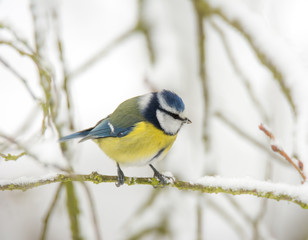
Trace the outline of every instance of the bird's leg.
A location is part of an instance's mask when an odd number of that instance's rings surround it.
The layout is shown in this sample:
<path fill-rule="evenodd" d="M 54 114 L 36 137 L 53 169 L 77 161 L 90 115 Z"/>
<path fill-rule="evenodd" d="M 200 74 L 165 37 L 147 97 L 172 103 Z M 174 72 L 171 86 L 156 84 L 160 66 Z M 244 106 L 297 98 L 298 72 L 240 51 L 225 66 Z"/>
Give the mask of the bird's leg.
<path fill-rule="evenodd" d="M 172 178 L 169 178 L 169 177 L 162 174 L 155 168 L 154 167 L 152 164 L 149 164 L 149 165 L 152 169 L 154 173 L 154 177 L 159 180 L 160 184 L 162 184 L 164 186 L 169 183 L 170 183 L 170 179 Z"/>
<path fill-rule="evenodd" d="M 124 184 L 124 180 L 125 180 L 124 174 L 120 167 L 119 163 L 117 163 L 117 167 L 118 181 L 116 184 L 117 187 L 119 187 Z"/>

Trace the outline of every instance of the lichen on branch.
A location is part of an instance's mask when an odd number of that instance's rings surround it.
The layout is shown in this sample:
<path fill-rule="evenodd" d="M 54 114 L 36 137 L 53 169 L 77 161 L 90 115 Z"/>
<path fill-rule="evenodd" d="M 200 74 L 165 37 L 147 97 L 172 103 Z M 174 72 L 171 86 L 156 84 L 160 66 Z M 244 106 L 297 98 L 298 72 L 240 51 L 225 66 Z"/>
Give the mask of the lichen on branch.
<path fill-rule="evenodd" d="M 269 199 L 273 199 L 278 201 L 283 200 L 295 203 L 299 205 L 303 208 L 308 209 L 308 185 L 304 184 L 299 186 L 255 180 L 250 178 L 229 178 L 206 176 L 195 182 L 187 182 L 179 180 L 169 183 L 165 186 L 176 188 L 181 191 L 194 191 L 204 193 L 224 193 L 234 195 L 239 195 L 246 194 Z M 41 186 L 54 183 L 64 183 L 76 181 L 77 182 L 91 182 L 96 184 L 105 183 L 115 183 L 118 181 L 117 176 L 111 176 L 98 174 L 97 172 L 93 172 L 87 175 L 79 174 L 59 174 L 37 178 L 20 178 L 13 180 L 0 181 L 0 191 L 13 190 L 20 190 L 24 191 Z M 150 185 L 154 187 L 160 187 L 158 179 L 147 177 L 125 177 L 125 184 L 130 185 Z"/>

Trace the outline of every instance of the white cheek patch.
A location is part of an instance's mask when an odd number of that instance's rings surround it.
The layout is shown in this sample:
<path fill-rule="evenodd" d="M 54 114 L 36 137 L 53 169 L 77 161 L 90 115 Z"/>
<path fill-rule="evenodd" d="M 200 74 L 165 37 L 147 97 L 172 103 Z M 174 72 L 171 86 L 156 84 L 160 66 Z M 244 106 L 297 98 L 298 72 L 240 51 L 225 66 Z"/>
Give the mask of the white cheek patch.
<path fill-rule="evenodd" d="M 140 97 L 138 100 L 139 107 L 142 113 L 144 111 L 149 104 L 152 98 L 153 94 L 151 93 L 141 96 Z"/>
<path fill-rule="evenodd" d="M 175 119 L 166 113 L 163 112 L 159 110 L 156 111 L 156 116 L 160 125 L 165 132 L 169 134 L 173 135 L 177 133 L 181 127 L 183 123 L 183 122 L 177 119 Z"/>

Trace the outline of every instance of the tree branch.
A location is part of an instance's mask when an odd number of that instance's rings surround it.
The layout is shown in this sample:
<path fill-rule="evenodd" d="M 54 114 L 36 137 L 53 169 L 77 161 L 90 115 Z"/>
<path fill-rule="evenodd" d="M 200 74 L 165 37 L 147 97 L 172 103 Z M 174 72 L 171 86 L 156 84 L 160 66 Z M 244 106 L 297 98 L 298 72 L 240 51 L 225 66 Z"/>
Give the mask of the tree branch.
<path fill-rule="evenodd" d="M 207 75 L 206 62 L 206 39 L 205 24 L 204 22 L 208 16 L 208 15 L 203 12 L 200 8 L 200 3 L 203 0 L 193 0 L 192 2 L 196 16 L 197 37 L 198 45 L 198 67 L 199 75 L 201 82 L 203 98 L 204 105 L 203 126 L 203 135 L 202 135 L 206 150 L 208 151 L 210 148 L 209 124 L 210 118 L 210 96 L 208 79 Z"/>
<path fill-rule="evenodd" d="M 231 18 L 225 13 L 223 9 L 214 6 L 206 1 L 192 0 L 198 3 L 198 10 L 204 15 L 202 16 L 207 16 L 211 15 L 218 16 L 233 28 L 239 31 L 239 32 L 247 41 L 247 42 L 255 53 L 261 64 L 265 66 L 272 74 L 272 75 L 279 85 L 283 94 L 288 102 L 295 116 L 297 115 L 296 107 L 294 101 L 292 97 L 291 90 L 286 81 L 280 69 L 273 62 L 270 56 L 263 50 L 259 47 L 256 40 L 247 29 L 241 21 L 235 18 Z"/>
<path fill-rule="evenodd" d="M 189 190 L 204 193 L 225 193 L 235 195 L 247 194 L 268 199 L 273 199 L 278 201 L 283 200 L 295 203 L 299 205 L 303 208 L 308 209 L 308 184 L 298 185 L 299 186 L 279 183 L 274 183 L 247 178 L 229 178 L 206 176 L 195 182 L 188 182 L 176 180 L 167 184 L 166 186 L 173 187 L 183 191 L 184 190 Z M 0 191 L 11 190 L 20 190 L 25 191 L 37 187 L 53 183 L 62 182 L 62 183 L 75 181 L 80 182 L 88 181 L 97 184 L 105 182 L 106 183 L 115 183 L 118 181 L 117 176 L 111 176 L 98 174 L 96 171 L 88 175 L 76 174 L 59 174 L 37 178 L 28 178 L 24 177 L 13 180 L 0 180 Z M 125 184 L 130 185 L 146 185 L 159 186 L 159 182 L 156 178 L 142 177 L 125 177 Z"/>
<path fill-rule="evenodd" d="M 271 144 L 271 149 L 275 152 L 279 154 L 289 162 L 299 173 L 303 179 L 303 184 L 306 180 L 306 176 L 303 170 L 304 166 L 302 161 L 298 159 L 297 158 L 298 163 L 298 167 L 291 158 L 277 142 L 274 135 L 272 134 L 270 130 L 268 130 L 263 124 L 259 124 L 259 129 L 265 133 L 270 139 L 271 141 L 270 146 Z"/>

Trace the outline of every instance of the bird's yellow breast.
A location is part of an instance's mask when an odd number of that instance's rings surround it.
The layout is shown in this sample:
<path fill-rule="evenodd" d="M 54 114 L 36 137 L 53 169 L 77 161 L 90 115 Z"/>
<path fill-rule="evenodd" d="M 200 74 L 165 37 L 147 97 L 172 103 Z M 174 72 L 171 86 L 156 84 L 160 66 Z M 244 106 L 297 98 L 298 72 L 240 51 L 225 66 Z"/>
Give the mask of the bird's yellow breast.
<path fill-rule="evenodd" d="M 145 164 L 149 162 L 154 158 L 162 159 L 167 153 L 170 149 L 176 138 L 176 135 L 171 136 L 166 134 L 161 130 L 156 128 L 153 124 L 145 122 L 139 122 L 131 132 L 127 135 L 123 137 L 111 137 L 96 139 L 94 140 L 105 153 L 112 159 L 121 164 Z"/>

